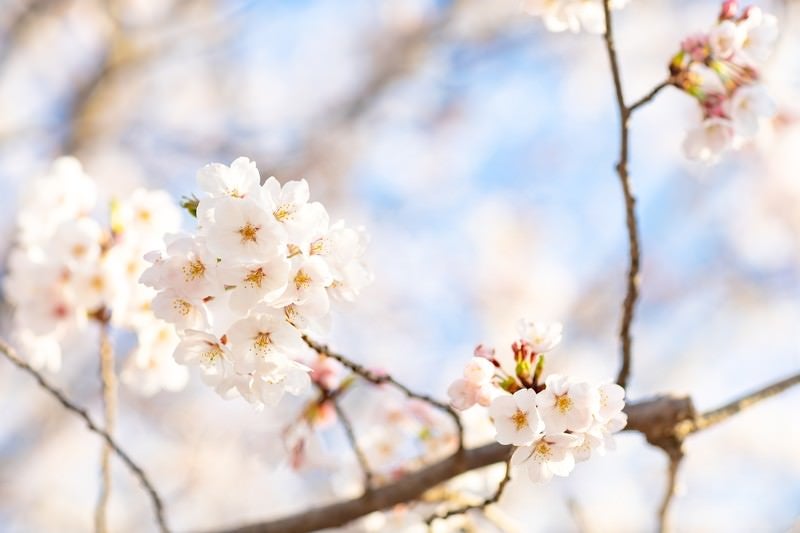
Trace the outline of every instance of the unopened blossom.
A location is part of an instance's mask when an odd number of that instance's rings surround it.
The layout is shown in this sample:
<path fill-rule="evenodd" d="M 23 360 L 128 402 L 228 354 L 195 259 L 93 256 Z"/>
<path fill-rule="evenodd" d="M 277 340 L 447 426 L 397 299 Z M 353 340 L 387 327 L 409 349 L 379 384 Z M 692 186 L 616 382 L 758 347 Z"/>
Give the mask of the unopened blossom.
<path fill-rule="evenodd" d="M 544 431 L 545 427 L 537 409 L 537 395 L 532 389 L 522 389 L 511 395 L 504 395 L 496 397 L 489 407 L 489 413 L 493 420 L 497 431 L 496 440 L 502 444 L 520 446 L 528 445 Z"/>
<path fill-rule="evenodd" d="M 544 353 L 553 349 L 561 342 L 562 338 L 563 327 L 561 323 L 555 322 L 528 321 L 523 319 L 518 322 L 518 330 L 521 337 L 528 345 L 531 351 L 535 353 Z"/>
<path fill-rule="evenodd" d="M 495 373 L 495 366 L 485 358 L 473 357 L 465 367 L 462 378 L 455 380 L 448 389 L 451 404 L 455 409 L 465 410 L 476 404 L 488 406 L 492 400 L 500 391 L 491 383 Z"/>
<path fill-rule="evenodd" d="M 581 443 L 581 438 L 570 434 L 560 433 L 558 434 L 547 434 L 539 436 L 532 442 L 516 449 L 511 457 L 511 464 L 515 466 L 524 466 L 530 479 L 535 483 L 548 482 L 554 475 L 564 477 L 569 475 L 575 467 L 575 461 L 572 450 Z"/>
<path fill-rule="evenodd" d="M 589 383 L 572 381 L 568 377 L 556 374 L 550 374 L 545 380 L 546 388 L 536 396 L 536 403 L 548 433 L 559 433 L 565 431 L 581 432 L 589 428 L 593 421 L 593 413 L 598 409 L 599 394 Z"/>

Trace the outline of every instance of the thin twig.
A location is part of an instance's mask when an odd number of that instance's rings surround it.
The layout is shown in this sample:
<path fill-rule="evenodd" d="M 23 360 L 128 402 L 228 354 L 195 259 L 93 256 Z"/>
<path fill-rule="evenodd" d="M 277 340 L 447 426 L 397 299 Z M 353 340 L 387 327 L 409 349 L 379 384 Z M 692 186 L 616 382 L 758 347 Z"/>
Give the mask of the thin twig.
<path fill-rule="evenodd" d="M 684 436 L 710 427 L 720 423 L 747 408 L 761 401 L 774 396 L 800 383 L 800 372 L 789 377 L 754 391 L 718 408 L 702 413 L 691 420 L 686 421 L 678 429 L 678 433 Z"/>
<path fill-rule="evenodd" d="M 426 525 L 430 526 L 435 520 L 443 520 L 458 515 L 464 514 L 469 511 L 478 509 L 483 510 L 488 506 L 497 503 L 502 495 L 506 486 L 510 480 L 511 472 L 511 460 L 509 456 L 505 463 L 506 468 L 504 477 L 499 483 L 494 493 L 479 503 L 475 504 L 465 505 L 459 508 L 453 509 L 441 514 L 433 514 L 425 520 Z"/>
<path fill-rule="evenodd" d="M 376 511 L 416 500 L 433 487 L 466 472 L 508 460 L 512 448 L 495 442 L 481 447 L 463 450 L 418 470 L 405 475 L 360 497 L 327 505 L 306 509 L 296 514 L 237 527 L 217 530 L 221 533 L 302 533 L 324 529 L 340 527 L 347 523 Z M 689 397 L 660 396 L 649 400 L 629 404 L 624 408 L 629 420 L 625 430 L 641 432 L 651 444 L 669 436 L 675 438 L 675 427 L 696 417 Z"/>
<path fill-rule="evenodd" d="M 669 530 L 669 509 L 676 492 L 677 480 L 677 475 L 684 456 L 682 449 L 678 446 L 673 448 L 668 452 L 669 460 L 666 490 L 660 506 L 658 515 L 659 519 L 659 533 L 667 533 Z"/>
<path fill-rule="evenodd" d="M 373 474 L 371 470 L 365 454 L 363 450 L 360 446 L 356 437 L 352 423 L 339 402 L 334 398 L 331 402 L 339 420 L 344 429 L 351 447 L 357 459 L 364 477 L 365 492 L 371 489 L 373 481 Z"/>
<path fill-rule="evenodd" d="M 89 430 L 102 437 L 105 441 L 138 479 L 148 493 L 152 503 L 160 531 L 168 533 L 169 529 L 166 522 L 163 501 L 144 472 L 106 431 L 98 427 L 85 409 L 71 402 L 64 393 L 52 385 L 37 371 L 31 367 L 28 363 L 21 359 L 14 349 L 0 338 L 0 352 L 12 363 L 35 378 L 41 387 L 57 400 L 65 408 L 83 419 Z"/>
<path fill-rule="evenodd" d="M 117 397 L 117 381 L 114 366 L 114 353 L 108 330 L 108 320 L 100 322 L 100 375 L 102 386 L 102 395 L 103 401 L 105 430 L 109 435 L 113 435 L 116 423 Z M 107 508 L 110 497 L 112 480 L 110 462 L 112 449 L 106 442 L 101 451 L 101 488 L 97 503 L 95 515 L 95 529 L 100 533 L 108 532 L 107 519 Z"/>
<path fill-rule="evenodd" d="M 616 169 L 622 188 L 624 196 L 629 248 L 629 267 L 627 277 L 627 286 L 619 333 L 621 342 L 622 362 L 617 379 L 617 384 L 626 387 L 630 374 L 632 345 L 631 330 L 638 293 L 640 262 L 640 244 L 635 207 L 636 200 L 631 187 L 628 172 L 628 153 L 629 137 L 628 122 L 631 112 L 626 106 L 623 93 L 620 70 L 614 40 L 610 4 L 610 0 L 603 0 L 603 6 L 606 28 L 604 36 L 612 73 L 620 123 L 620 151 Z"/>
<path fill-rule="evenodd" d="M 334 359 L 347 368 L 364 379 L 376 385 L 389 384 L 401 391 L 408 397 L 422 401 L 431 405 L 449 415 L 456 426 L 458 437 L 458 451 L 463 450 L 464 446 L 463 426 L 459 415 L 450 405 L 435 399 L 431 396 L 414 392 L 388 374 L 378 374 L 351 360 L 345 356 L 331 351 L 328 346 L 316 342 L 304 335 L 303 339 L 307 345 L 320 355 Z"/>
<path fill-rule="evenodd" d="M 671 78 L 661 82 L 657 85 L 647 94 L 632 104 L 628 106 L 627 111 L 629 116 L 637 109 L 642 106 L 650 102 L 660 91 L 669 86 L 673 85 L 673 81 Z"/>

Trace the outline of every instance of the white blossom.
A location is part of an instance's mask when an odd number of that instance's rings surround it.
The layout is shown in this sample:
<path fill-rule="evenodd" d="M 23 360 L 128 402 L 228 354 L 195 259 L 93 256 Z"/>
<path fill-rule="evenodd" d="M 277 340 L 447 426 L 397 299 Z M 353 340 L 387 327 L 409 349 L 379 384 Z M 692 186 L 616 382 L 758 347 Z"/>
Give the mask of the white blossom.
<path fill-rule="evenodd" d="M 173 326 L 160 320 L 153 320 L 149 325 L 139 329 L 137 338 L 138 344 L 128 357 L 121 375 L 121 379 L 124 383 L 144 396 L 151 396 L 161 390 L 177 391 L 184 387 L 188 379 L 188 372 L 186 367 L 176 363 L 172 355 L 180 340 Z"/>
<path fill-rule="evenodd" d="M 537 409 L 537 395 L 532 389 L 522 389 L 511 395 L 504 395 L 496 397 L 489 407 L 489 413 L 493 420 L 497 431 L 496 440 L 502 444 L 511 444 L 517 446 L 524 446 L 529 444 L 541 434 L 545 428 Z"/>
<path fill-rule="evenodd" d="M 543 18 L 545 26 L 549 31 L 558 32 L 569 30 L 574 33 L 584 30 L 590 33 L 601 34 L 605 29 L 605 23 L 602 0 L 521 0 L 521 7 L 527 14 Z M 629 0 L 612 0 L 610 4 L 612 9 L 621 9 Z"/>
<path fill-rule="evenodd" d="M 593 413 L 598 409 L 599 396 L 597 391 L 587 383 L 572 381 L 567 377 L 556 374 L 552 374 L 545 379 L 546 388 L 536 396 L 536 404 L 543 419 L 548 433 L 552 434 L 567 431 L 579 432 L 587 430 L 591 426 L 593 419 Z"/>
<path fill-rule="evenodd" d="M 736 134 L 745 137 L 752 137 L 758 132 L 760 120 L 771 117 L 775 112 L 775 105 L 763 85 L 755 84 L 738 88 L 733 94 L 729 101 L 728 113 L 734 125 Z"/>
<path fill-rule="evenodd" d="M 229 167 L 219 163 L 211 163 L 201 168 L 197 174 L 197 183 L 201 190 L 212 197 L 250 198 L 258 200 L 261 189 L 260 176 L 255 164 L 246 157 L 239 157 L 233 161 Z"/>
<path fill-rule="evenodd" d="M 742 42 L 741 50 L 742 54 L 747 61 L 752 64 L 758 64 L 768 59 L 774 47 L 779 35 L 777 18 L 770 14 L 765 14 L 758 6 L 751 6 L 747 11 L 747 17 L 740 23 L 744 36 Z"/>
<path fill-rule="evenodd" d="M 714 56 L 719 59 L 726 59 L 731 57 L 739 51 L 745 38 L 745 34 L 739 26 L 734 22 L 730 20 L 724 20 L 712 28 L 709 34 L 709 45 Z"/>
<path fill-rule="evenodd" d="M 158 293 L 154 298 L 152 304 L 152 309 L 155 316 L 173 324 L 178 330 L 189 329 L 201 330 L 208 326 L 208 319 L 205 307 L 202 301 L 192 299 L 182 295 L 173 289 L 168 289 Z"/>
<path fill-rule="evenodd" d="M 684 154 L 690 159 L 708 164 L 715 163 L 720 157 L 722 153 L 731 147 L 734 137 L 734 129 L 731 121 L 721 118 L 708 118 L 698 126 L 687 133 L 683 145 Z"/>
<path fill-rule="evenodd" d="M 515 450 L 512 456 L 511 463 L 515 466 L 524 465 L 530 479 L 535 483 L 548 482 L 554 475 L 564 477 L 569 475 L 574 468 L 575 460 L 572 451 L 581 441 L 579 437 L 569 434 L 562 433 L 542 435 L 528 445 L 523 446 Z"/>
<path fill-rule="evenodd" d="M 240 200 L 232 198 L 222 198 L 214 206 L 214 222 L 207 229 L 206 241 L 209 251 L 217 257 L 232 261 L 255 262 L 267 260 L 279 256 L 284 250 L 279 226 L 272 216 L 261 205 L 249 199 Z"/>
<path fill-rule="evenodd" d="M 546 322 L 530 321 L 521 319 L 518 324 L 518 330 L 521 337 L 529 346 L 534 353 L 542 353 L 550 351 L 554 348 L 561 342 L 562 338 L 563 327 L 561 323 L 555 322 L 550 323 Z"/>

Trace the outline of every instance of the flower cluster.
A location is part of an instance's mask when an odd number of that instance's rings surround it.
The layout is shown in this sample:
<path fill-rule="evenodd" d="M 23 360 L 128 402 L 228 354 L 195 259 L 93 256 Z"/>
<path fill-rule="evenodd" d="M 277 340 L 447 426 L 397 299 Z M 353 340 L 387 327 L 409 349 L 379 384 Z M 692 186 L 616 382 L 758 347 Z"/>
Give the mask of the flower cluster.
<path fill-rule="evenodd" d="M 151 252 L 145 258 L 152 264 L 142 275 L 141 282 L 159 291 L 151 304 L 155 315 L 174 325 L 181 339 L 175 351 L 175 359 L 182 364 L 198 366 L 205 381 L 224 397 L 241 397 L 258 406 L 276 404 L 285 392 L 299 394 L 309 386 L 308 367 L 299 362 L 308 350 L 302 334 L 324 334 L 329 324 L 331 300 L 352 301 L 372 278 L 362 262 L 365 245 L 364 232 L 346 227 L 342 222 L 331 224 L 325 208 L 319 202 L 310 202 L 307 181 L 291 181 L 282 186 L 272 176 L 262 184 L 256 165 L 246 158 L 237 158 L 231 165 L 209 164 L 199 171 L 196 179 L 202 195 L 186 205 L 197 216 L 198 228 L 193 234 L 168 235 L 164 249 Z"/>
<path fill-rule="evenodd" d="M 99 209 L 96 183 L 86 174 L 77 159 L 65 157 L 55 161 L 47 174 L 31 181 L 27 192 L 20 204 L 16 245 L 9 258 L 8 274 L 4 281 L 4 293 L 15 308 L 14 321 L 16 339 L 30 356 L 32 366 L 56 371 L 61 365 L 61 345 L 78 338 L 94 322 L 109 322 L 113 327 L 135 331 L 140 342 L 126 362 L 122 379 L 144 394 L 152 394 L 161 389 L 177 390 L 183 387 L 188 377 L 187 371 L 172 360 L 172 353 L 178 341 L 170 326 L 154 316 L 149 304 L 154 292 L 138 284 L 138 278 L 147 265 L 142 255 L 162 239 L 162 231 L 176 231 L 180 222 L 180 211 L 166 192 L 138 189 L 124 200 L 112 202 L 110 212 L 98 217 L 92 215 Z"/>
<path fill-rule="evenodd" d="M 702 113 L 702 123 L 688 132 L 683 147 L 687 158 L 707 163 L 715 163 L 725 151 L 739 146 L 758 132 L 761 120 L 774 115 L 774 105 L 760 81 L 760 66 L 767 59 L 778 37 L 777 21 L 774 16 L 763 13 L 760 8 L 752 6 L 740 11 L 736 0 L 725 0 L 717 22 L 708 32 L 689 37 L 682 42 L 681 49 L 672 59 L 670 69 L 674 84 L 698 100 Z"/>
<path fill-rule="evenodd" d="M 572 471 L 576 462 L 585 461 L 594 453 L 601 455 L 614 447 L 612 433 L 619 431 L 626 425 L 627 417 L 624 413 L 624 388 L 612 383 L 597 386 L 556 374 L 549 375 L 541 382 L 544 366 L 544 354 L 557 346 L 561 339 L 562 329 L 561 324 L 521 321 L 519 328 L 521 339 L 512 345 L 515 367 L 513 374 L 505 372 L 491 350 L 479 346 L 474 357 L 465 369 L 463 378 L 455 381 L 448 390 L 452 407 L 464 410 L 476 404 L 487 406 L 496 430 L 496 439 L 499 443 L 518 447 L 512 457 L 512 465 L 525 465 L 529 476 L 535 482 L 549 481 L 553 475 L 566 476 Z"/>
<path fill-rule="evenodd" d="M 605 31 L 605 23 L 602 0 L 522 0 L 521 5 L 523 10 L 530 15 L 541 17 L 547 29 L 553 32 L 561 32 L 567 30 L 577 34 L 582 29 L 590 33 L 601 34 Z M 610 4 L 612 9 L 621 9 L 629 0 L 612 0 Z"/>

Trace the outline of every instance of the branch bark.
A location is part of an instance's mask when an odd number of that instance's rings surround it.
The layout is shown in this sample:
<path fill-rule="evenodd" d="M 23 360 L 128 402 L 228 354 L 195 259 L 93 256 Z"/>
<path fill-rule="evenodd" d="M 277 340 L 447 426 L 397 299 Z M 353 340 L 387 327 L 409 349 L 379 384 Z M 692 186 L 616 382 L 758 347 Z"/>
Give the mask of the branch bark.
<path fill-rule="evenodd" d="M 84 420 L 89 430 L 103 438 L 105 442 L 123 462 L 140 482 L 150 497 L 159 529 L 163 533 L 169 532 L 165 516 L 163 501 L 143 470 L 119 445 L 112 436 L 104 430 L 98 427 L 85 409 L 71 402 L 64 393 L 51 384 L 37 371 L 24 361 L 8 343 L 0 338 L 0 351 L 10 362 L 36 379 L 40 387 L 53 397 L 66 409 L 72 412 Z"/>
<path fill-rule="evenodd" d="M 624 197 L 629 249 L 629 263 L 626 288 L 626 295 L 624 299 L 619 333 L 621 342 L 622 362 L 616 382 L 625 388 L 630 376 L 632 344 L 631 328 L 639 292 L 639 276 L 641 257 L 639 232 L 635 209 L 636 200 L 631 185 L 628 172 L 629 142 L 629 132 L 628 125 L 631 109 L 626 106 L 623 91 L 620 71 L 614 39 L 610 4 L 610 0 L 603 0 L 603 6 L 606 29 L 604 37 L 611 68 L 620 123 L 620 151 L 616 169 L 622 188 Z"/>
<path fill-rule="evenodd" d="M 107 320 L 100 323 L 100 373 L 104 411 L 105 431 L 111 436 L 114 432 L 116 423 L 117 397 L 117 383 L 114 365 L 114 355 L 112 343 L 109 337 L 108 324 Z M 101 451 L 101 487 L 95 514 L 95 528 L 97 532 L 104 533 L 108 531 L 107 516 L 107 508 L 111 493 L 112 478 L 111 471 L 111 461 L 112 447 L 105 443 Z"/>
<path fill-rule="evenodd" d="M 428 489 L 466 472 L 508 460 L 512 448 L 495 442 L 480 447 L 457 452 L 441 460 L 355 499 L 315 508 L 282 518 L 229 529 L 219 529 L 215 533 L 302 533 L 340 526 L 373 512 L 419 499 Z M 664 395 L 627 405 L 625 411 L 628 416 L 628 424 L 624 431 L 635 431 L 643 434 L 648 442 L 663 449 L 670 455 L 681 446 L 684 437 L 695 431 L 685 433 L 686 423 L 696 427 L 696 421 L 727 408 L 733 403 L 698 416 L 690 397 Z M 770 397 L 800 383 L 800 373 L 792 377 L 767 386 L 733 402 L 739 406 L 737 413 L 756 402 Z"/>
<path fill-rule="evenodd" d="M 328 346 L 318 343 L 304 335 L 303 339 L 309 347 L 322 356 L 334 359 L 347 368 L 367 381 L 376 385 L 389 384 L 401 391 L 408 397 L 422 401 L 445 413 L 452 419 L 457 431 L 459 452 L 464 449 L 464 429 L 459 415 L 451 406 L 428 395 L 417 393 L 387 374 L 379 374 L 366 368 L 343 355 L 330 350 Z"/>

